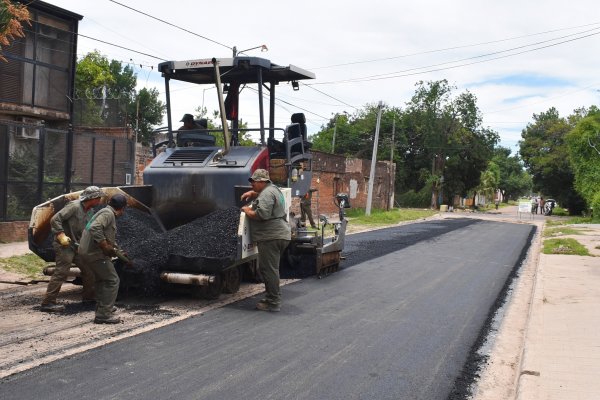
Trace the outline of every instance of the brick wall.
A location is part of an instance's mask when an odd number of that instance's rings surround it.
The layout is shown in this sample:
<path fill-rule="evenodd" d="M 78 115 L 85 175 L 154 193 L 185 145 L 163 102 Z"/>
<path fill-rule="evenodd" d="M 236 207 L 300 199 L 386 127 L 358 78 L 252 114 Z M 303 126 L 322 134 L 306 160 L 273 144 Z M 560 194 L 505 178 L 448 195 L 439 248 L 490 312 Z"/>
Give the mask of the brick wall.
<path fill-rule="evenodd" d="M 313 175 L 311 187 L 319 190 L 313 194 L 312 209 L 315 219 L 320 214 L 337 214 L 338 210 L 334 202 L 335 194 L 340 193 L 348 193 L 352 208 L 366 208 L 371 161 L 352 158 L 347 159 L 343 156 L 313 151 Z M 372 199 L 372 209 L 387 209 L 389 202 L 389 197 L 393 189 L 392 185 L 395 174 L 395 166 L 387 162 L 379 161 L 376 166 L 375 180 Z M 295 198 L 292 204 L 293 209 L 299 214 L 299 199 Z"/>
<path fill-rule="evenodd" d="M 126 174 L 131 174 L 131 168 L 129 164 L 130 154 L 130 148 L 127 139 L 132 136 L 130 129 L 105 127 L 74 127 L 73 166 L 74 171 L 73 182 L 85 185 L 93 184 L 103 186 L 124 185 L 126 181 Z"/>
<path fill-rule="evenodd" d="M 0 242 L 5 243 L 23 241 L 27 241 L 27 232 L 29 221 L 15 221 L 13 222 L 0 222 Z"/>

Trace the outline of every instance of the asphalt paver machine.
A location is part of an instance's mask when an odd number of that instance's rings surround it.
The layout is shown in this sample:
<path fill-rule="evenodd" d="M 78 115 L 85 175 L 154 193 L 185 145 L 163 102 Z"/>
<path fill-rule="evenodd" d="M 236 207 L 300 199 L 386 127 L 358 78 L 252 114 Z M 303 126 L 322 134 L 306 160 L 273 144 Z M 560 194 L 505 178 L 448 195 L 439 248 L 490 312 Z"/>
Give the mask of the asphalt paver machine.
<path fill-rule="evenodd" d="M 275 127 L 276 89 L 282 81 L 297 87 L 299 81 L 315 78 L 315 74 L 292 65 L 281 66 L 259 57 L 235 57 L 223 59 L 202 59 L 163 62 L 157 66 L 165 81 L 167 118 L 166 139 L 154 147 L 159 151 L 143 173 L 144 185 L 109 188 L 109 192 L 119 191 L 128 195 L 130 204 L 152 216 L 165 234 L 205 217 L 219 210 L 241 206 L 241 194 L 251 189 L 248 179 L 256 169 L 262 168 L 270 171 L 271 180 L 283 189 L 289 208 L 293 197 L 301 197 L 310 189 L 313 166 L 304 113 L 290 114 L 290 123 L 283 127 Z M 208 257 L 200 251 L 196 257 L 192 248 L 185 257 L 167 248 L 166 261 L 159 268 L 160 279 L 164 282 L 197 286 L 210 297 L 216 297 L 223 291 L 236 292 L 245 268 L 256 269 L 257 248 L 250 242 L 246 217 L 242 213 L 233 235 L 237 237 L 233 242 L 231 253 L 225 257 Z M 347 194 L 338 194 L 335 199 L 340 209 L 339 220 L 331 223 L 322 217 L 322 226 L 333 225 L 333 235 L 326 238 L 325 230 L 316 232 L 296 227 L 288 253 L 282 263 L 282 277 L 320 276 L 338 269 L 347 223 L 343 210 L 350 206 Z M 216 88 L 221 122 L 221 127 L 213 129 L 199 122 L 193 129 L 178 130 L 174 126 L 172 98 L 176 93 L 170 89 L 174 80 Z M 29 229 L 30 248 L 48 262 L 53 251 L 48 245 L 48 219 L 76 194 L 67 194 L 35 207 Z M 256 116 L 257 126 L 250 128 L 240 124 L 240 93 L 245 90 L 254 92 L 256 96 L 255 110 L 245 110 Z M 240 145 L 240 138 L 250 134 L 260 138 L 254 146 Z M 211 243 L 190 241 L 190 246 L 211 247 Z M 225 229 L 216 222 L 210 229 Z M 296 225 L 294 220 L 290 219 L 290 225 Z"/>

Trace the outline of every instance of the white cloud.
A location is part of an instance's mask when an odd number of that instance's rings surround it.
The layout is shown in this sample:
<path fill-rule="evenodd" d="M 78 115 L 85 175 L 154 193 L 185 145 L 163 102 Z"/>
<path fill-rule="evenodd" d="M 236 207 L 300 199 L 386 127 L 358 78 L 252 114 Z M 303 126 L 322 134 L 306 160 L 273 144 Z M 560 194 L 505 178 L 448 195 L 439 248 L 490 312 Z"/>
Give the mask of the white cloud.
<path fill-rule="evenodd" d="M 342 0 L 291 2 L 251 2 L 236 0 L 217 2 L 173 0 L 169 2 L 150 0 L 139 2 L 120 0 L 124 4 L 165 20 L 222 44 L 243 49 L 266 44 L 270 52 L 251 51 L 250 55 L 266 57 L 278 64 L 294 64 L 317 73 L 316 83 L 376 75 L 435 65 L 533 44 L 540 44 L 511 51 L 521 52 L 537 47 L 550 46 L 518 55 L 480 63 L 482 57 L 460 62 L 460 67 L 389 79 L 357 83 L 339 83 L 315 87 L 357 108 L 381 100 L 390 105 L 401 107 L 411 98 L 416 81 L 446 79 L 458 88 L 457 93 L 468 89 L 477 96 L 485 123 L 501 134 L 502 144 L 513 146 L 532 115 L 554 106 L 565 116 L 578 107 L 598 104 L 600 84 L 598 76 L 600 34 L 558 45 L 552 43 L 574 39 L 573 33 L 589 34 L 600 33 L 600 19 L 595 16 L 596 2 L 589 0 L 567 3 L 558 0 L 540 1 L 455 1 L 429 0 L 414 2 L 376 0 L 368 3 Z M 82 34 L 167 59 L 177 60 L 231 56 L 231 49 L 185 32 L 129 10 L 110 1 L 48 0 L 53 4 L 85 16 L 78 31 Z M 353 109 L 306 87 L 296 92 L 282 84 L 277 91 L 287 101 L 315 113 L 307 113 L 309 132 L 314 133 L 334 113 Z M 98 49 L 109 57 L 127 62 L 131 59 L 138 67 L 139 84 L 156 85 L 161 93 L 165 89 L 156 70 L 158 60 L 79 37 L 79 54 Z M 203 89 L 185 89 L 173 93 L 175 119 L 201 105 Z M 278 109 L 277 121 L 286 125 L 290 114 L 299 110 L 285 104 L 285 109 Z M 249 107 L 243 106 L 240 111 L 245 119 L 252 122 L 253 115 L 243 115 Z M 349 64 L 354 62 L 390 58 L 384 61 Z M 333 68 L 319 68 L 338 64 L 346 64 Z M 497 53 L 494 58 L 511 53 Z"/>

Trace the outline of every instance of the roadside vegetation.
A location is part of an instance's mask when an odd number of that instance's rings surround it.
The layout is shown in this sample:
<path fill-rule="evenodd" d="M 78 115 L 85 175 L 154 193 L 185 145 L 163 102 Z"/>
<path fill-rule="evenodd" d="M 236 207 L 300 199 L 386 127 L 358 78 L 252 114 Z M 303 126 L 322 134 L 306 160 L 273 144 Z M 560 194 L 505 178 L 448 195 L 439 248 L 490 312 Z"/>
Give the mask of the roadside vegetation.
<path fill-rule="evenodd" d="M 585 217 L 576 217 L 556 219 L 548 219 L 546 222 L 546 226 L 550 227 L 555 226 L 567 225 L 586 224 L 594 223 L 591 217 Z"/>
<path fill-rule="evenodd" d="M 558 254 L 571 255 L 590 256 L 589 252 L 586 247 L 574 239 L 568 238 L 555 238 L 551 239 L 548 239 L 543 242 L 543 253 L 553 255 Z"/>
<path fill-rule="evenodd" d="M 0 269 L 9 272 L 21 274 L 30 279 L 42 279 L 46 277 L 43 274 L 43 268 L 49 264 L 44 261 L 36 255 L 31 253 L 26 255 L 14 256 L 6 258 L 0 258 Z"/>
<path fill-rule="evenodd" d="M 372 227 L 391 225 L 399 223 L 399 222 L 417 220 L 429 217 L 438 213 L 438 211 L 426 209 L 394 209 L 390 211 L 380 210 L 372 210 L 371 215 L 367 216 L 365 215 L 365 211 L 361 209 L 353 209 L 346 213 L 349 220 L 348 226 L 355 225 L 365 225 Z"/>
<path fill-rule="evenodd" d="M 564 227 L 549 228 L 545 229 L 543 233 L 544 238 L 545 237 L 550 237 L 570 235 L 578 235 L 583 234 L 584 229 L 580 229 L 571 227 L 563 226 Z"/>

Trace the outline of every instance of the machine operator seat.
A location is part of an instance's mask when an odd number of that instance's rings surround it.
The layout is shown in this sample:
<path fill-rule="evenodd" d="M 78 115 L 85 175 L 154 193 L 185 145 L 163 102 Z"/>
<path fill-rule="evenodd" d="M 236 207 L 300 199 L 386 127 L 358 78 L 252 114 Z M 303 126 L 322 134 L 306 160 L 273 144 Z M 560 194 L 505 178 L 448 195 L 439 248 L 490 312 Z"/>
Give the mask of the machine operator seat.
<path fill-rule="evenodd" d="M 296 113 L 291 116 L 291 122 L 294 123 L 298 123 L 300 127 L 301 137 L 302 135 L 303 141 L 304 149 L 307 150 L 313 145 L 308 140 L 307 134 L 306 119 L 304 114 L 302 113 Z"/>

